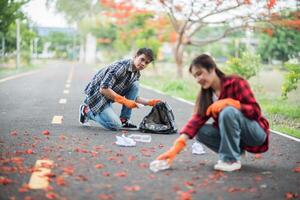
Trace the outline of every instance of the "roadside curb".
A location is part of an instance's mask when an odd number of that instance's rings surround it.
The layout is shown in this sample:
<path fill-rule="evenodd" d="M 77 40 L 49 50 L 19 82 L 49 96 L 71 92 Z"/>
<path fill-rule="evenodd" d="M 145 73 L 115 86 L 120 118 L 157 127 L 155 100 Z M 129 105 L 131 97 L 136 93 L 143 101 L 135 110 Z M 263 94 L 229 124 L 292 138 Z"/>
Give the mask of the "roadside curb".
<path fill-rule="evenodd" d="M 297 138 L 283 133 L 273 130 L 270 129 L 270 132 L 273 133 L 274 133 L 287 138 L 293 140 L 297 142 L 300 142 L 300 139 Z M 179 97 L 176 97 L 168 95 L 174 99 L 176 99 L 177 100 L 188 104 L 194 106 L 194 103 L 191 102 L 186 100 Z M 150 90 L 151 90 L 160 94 L 167 95 L 167 94 L 164 93 L 158 90 L 152 88 L 148 86 L 141 84 L 142 87 L 147 89 Z"/>

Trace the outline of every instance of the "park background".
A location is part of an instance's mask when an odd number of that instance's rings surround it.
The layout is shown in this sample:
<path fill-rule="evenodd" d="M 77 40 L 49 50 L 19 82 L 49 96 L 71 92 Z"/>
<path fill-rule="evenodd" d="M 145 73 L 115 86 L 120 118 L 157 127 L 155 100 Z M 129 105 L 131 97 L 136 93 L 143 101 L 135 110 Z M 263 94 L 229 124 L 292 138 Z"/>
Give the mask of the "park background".
<path fill-rule="evenodd" d="M 63 27 L 58 27 L 42 25 L 33 20 L 32 13 L 39 11 L 27 9 L 37 0 L 21 0 L 17 1 L 1 0 L 0 11 L 0 78 L 30 70 L 38 69 L 51 60 L 68 60 L 96 70 L 117 59 L 131 57 L 138 48 L 146 46 L 154 49 L 156 61 L 142 72 L 141 83 L 147 86 L 171 95 L 193 102 L 200 88 L 188 71 L 188 66 L 194 57 L 202 53 L 206 53 L 214 57 L 219 67 L 227 73 L 239 74 L 249 81 L 257 99 L 262 108 L 263 114 L 269 119 L 272 129 L 295 137 L 300 138 L 300 91 L 299 87 L 300 71 L 300 22 L 299 1 L 290 1 L 268 0 L 264 1 L 244 0 L 224 1 L 220 0 L 212 1 L 203 1 L 191 0 L 187 1 L 155 0 L 151 1 L 111 0 L 81 0 L 76 2 L 67 0 L 54 0 L 38 1 L 44 3 L 46 8 L 62 16 L 67 24 Z"/>

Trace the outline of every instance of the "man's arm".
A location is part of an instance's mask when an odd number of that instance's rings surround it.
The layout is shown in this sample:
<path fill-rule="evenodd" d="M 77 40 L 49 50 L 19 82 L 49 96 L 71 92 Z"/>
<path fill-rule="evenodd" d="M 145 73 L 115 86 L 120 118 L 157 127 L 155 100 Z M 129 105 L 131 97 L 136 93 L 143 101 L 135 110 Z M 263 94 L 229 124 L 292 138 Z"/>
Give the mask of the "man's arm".
<path fill-rule="evenodd" d="M 106 97 L 114 101 L 126 106 L 126 107 L 130 108 L 134 108 L 138 107 L 138 106 L 135 101 L 134 101 L 127 99 L 124 97 L 118 94 L 111 89 L 109 88 L 101 88 L 100 91 L 100 93 L 104 95 Z"/>

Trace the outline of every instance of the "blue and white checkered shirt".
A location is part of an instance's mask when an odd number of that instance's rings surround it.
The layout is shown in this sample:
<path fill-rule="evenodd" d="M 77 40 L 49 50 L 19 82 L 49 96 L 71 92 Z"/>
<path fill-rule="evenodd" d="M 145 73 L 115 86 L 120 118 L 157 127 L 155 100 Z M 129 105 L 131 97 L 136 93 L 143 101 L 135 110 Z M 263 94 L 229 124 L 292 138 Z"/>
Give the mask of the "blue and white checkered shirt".
<path fill-rule="evenodd" d="M 133 71 L 133 59 L 124 59 L 115 62 L 103 68 L 96 73 L 92 79 L 88 84 L 84 90 L 87 97 L 85 102 L 93 113 L 96 114 L 100 113 L 108 103 L 112 102 L 112 100 L 106 97 L 100 93 L 100 88 L 109 88 L 118 94 L 123 96 L 128 88 L 136 81 L 139 81 L 140 75 L 140 71 Z"/>

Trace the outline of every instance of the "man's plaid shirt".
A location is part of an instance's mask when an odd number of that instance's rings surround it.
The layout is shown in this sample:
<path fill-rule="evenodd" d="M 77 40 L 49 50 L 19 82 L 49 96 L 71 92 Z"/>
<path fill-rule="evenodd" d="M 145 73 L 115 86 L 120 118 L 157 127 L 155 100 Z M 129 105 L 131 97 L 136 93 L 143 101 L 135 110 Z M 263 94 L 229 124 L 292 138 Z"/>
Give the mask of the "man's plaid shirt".
<path fill-rule="evenodd" d="M 115 62 L 105 67 L 97 72 L 92 79 L 88 84 L 84 90 L 87 97 L 86 102 L 90 109 L 94 114 L 98 114 L 103 110 L 106 105 L 112 101 L 104 96 L 104 95 L 100 93 L 100 88 L 109 88 L 118 94 L 123 96 L 128 88 L 134 83 L 132 82 L 139 81 L 140 73 L 139 71 L 133 71 L 133 59 L 124 59 Z"/>
<path fill-rule="evenodd" d="M 268 150 L 269 140 L 269 124 L 267 120 L 262 116 L 260 107 L 257 102 L 253 94 L 247 81 L 237 76 L 226 76 L 220 79 L 222 84 L 221 93 L 219 99 L 231 98 L 237 100 L 241 103 L 241 112 L 249 119 L 257 121 L 259 125 L 263 128 L 267 135 L 266 140 L 261 146 L 244 146 L 243 148 L 248 151 L 253 153 L 264 152 Z M 203 117 L 195 113 L 191 118 L 180 131 L 181 134 L 186 133 L 191 139 L 196 135 L 198 131 L 205 123 L 209 118 L 208 116 Z M 213 124 L 218 128 L 218 118 L 214 118 L 215 123 Z"/>

